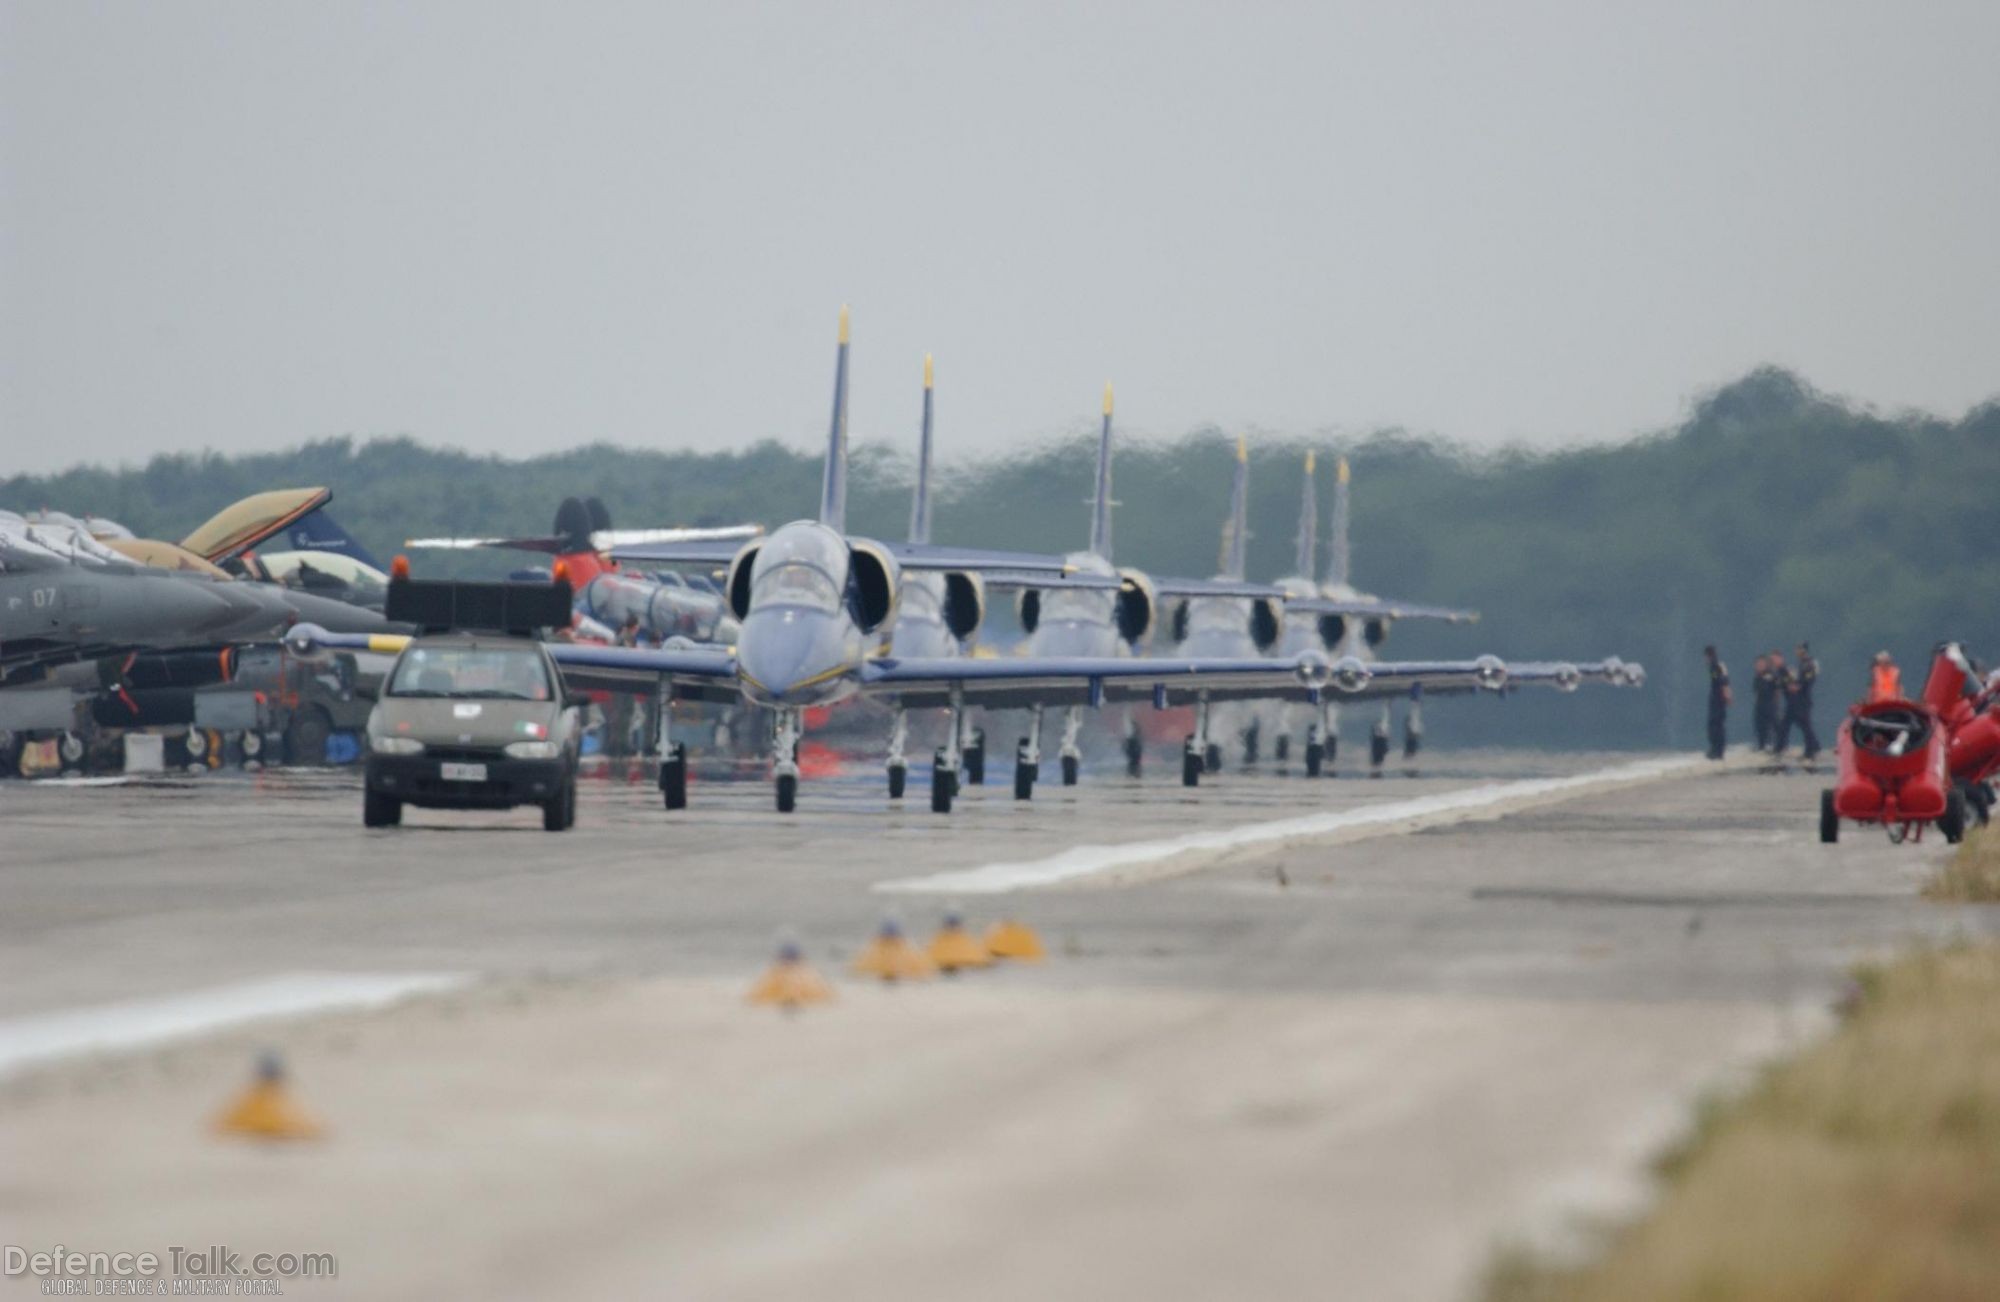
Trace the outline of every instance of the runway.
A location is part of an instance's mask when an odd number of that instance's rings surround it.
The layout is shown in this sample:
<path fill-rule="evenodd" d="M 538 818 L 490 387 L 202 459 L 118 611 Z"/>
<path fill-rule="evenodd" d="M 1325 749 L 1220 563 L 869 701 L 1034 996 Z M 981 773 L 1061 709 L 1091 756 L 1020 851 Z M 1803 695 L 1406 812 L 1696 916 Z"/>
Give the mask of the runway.
<path fill-rule="evenodd" d="M 1643 1193 L 1643 1159 L 1685 1122 L 1692 1101 L 1821 1026 L 1854 961 L 1917 940 L 2000 930 L 1995 910 L 1942 909 L 1914 897 L 1942 847 L 1813 839 L 1817 777 L 1713 768 L 1648 757 L 1480 752 L 1425 757 L 1423 776 L 1332 780 L 1224 772 L 1196 791 L 1096 772 L 1018 804 L 1004 785 L 970 790 L 950 817 L 891 804 L 869 765 L 807 783 L 793 818 L 774 816 L 767 784 L 697 780 L 688 812 L 666 815 L 649 785 L 588 783 L 574 833 L 544 834 L 535 815 L 414 814 L 402 830 L 364 833 L 351 772 L 162 779 L 112 787 L 0 786 L 9 843 L 0 874 L 0 1051 L 29 1032 L 166 999 L 186 1017 L 257 991 L 379 990 L 391 978 L 441 983 L 387 1008 L 329 1001 L 94 1056 L 26 1061 L 0 1083 L 0 1216 L 9 1242 L 56 1243 L 87 1229 L 108 1248 L 204 1243 L 336 1252 L 342 1278 L 286 1290 L 407 1297 L 488 1288 L 531 1297 L 617 1287 L 652 1295 L 760 1298 L 912 1290 L 976 1297 L 1462 1296 L 1496 1245 L 1629 1205 Z M 895 990 L 846 981 L 844 964 L 891 908 L 921 938 L 955 897 L 976 923 L 1017 915 L 1043 933 L 1048 962 Z M 328 1122 L 329 1138 L 289 1152 L 246 1151 L 203 1130 L 266 1043 L 285 1050 L 301 1098 Z M 1166 872 L 1084 874 L 953 896 L 950 875 L 1224 834 Z M 835 1005 L 786 1017 L 741 1001 L 783 933 L 842 986 Z M 1476 808 L 1477 820 L 1426 823 L 1407 808 Z M 878 889 L 931 878 L 937 892 Z"/>

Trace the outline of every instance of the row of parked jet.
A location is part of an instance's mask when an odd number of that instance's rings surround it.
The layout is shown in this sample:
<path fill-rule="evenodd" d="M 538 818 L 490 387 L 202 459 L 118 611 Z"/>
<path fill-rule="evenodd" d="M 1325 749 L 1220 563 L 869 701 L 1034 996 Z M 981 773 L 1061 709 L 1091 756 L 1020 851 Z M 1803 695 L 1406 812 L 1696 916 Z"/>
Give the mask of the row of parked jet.
<path fill-rule="evenodd" d="M 819 514 L 747 539 L 669 531 L 635 540 L 583 518 L 548 539 L 412 540 L 437 545 L 527 546 L 559 553 L 587 539 L 590 552 L 640 572 L 680 568 L 724 574 L 710 633 L 734 632 L 733 643 L 676 637 L 650 648 L 561 640 L 549 649 L 573 687 L 655 694 L 665 706 L 676 700 L 741 703 L 770 714 L 771 771 L 780 812 L 795 808 L 805 711 L 861 696 L 883 699 L 893 716 L 886 756 L 891 793 L 901 795 L 907 774 L 908 712 L 939 708 L 949 719 L 931 762 L 931 808 L 948 813 L 964 779 L 983 780 L 985 743 L 975 710 L 1025 709 L 1030 723 L 1015 753 L 1014 795 L 1027 800 L 1040 777 L 1047 710 L 1062 712 L 1057 752 L 1065 784 L 1079 780 L 1083 712 L 1100 706 L 1193 706 L 1193 724 L 1182 754 L 1182 781 L 1193 787 L 1215 760 L 1226 709 L 1244 712 L 1234 731 L 1254 738 L 1275 717 L 1284 748 L 1301 726 L 1308 773 L 1317 770 L 1334 738 L 1335 704 L 1548 685 L 1568 692 L 1587 682 L 1637 687 L 1644 672 L 1613 657 L 1591 662 L 1506 662 L 1499 658 L 1390 662 L 1373 655 L 1389 622 L 1399 618 L 1471 619 L 1472 613 L 1370 598 L 1349 587 L 1345 566 L 1345 470 L 1337 487 L 1332 583 L 1318 582 L 1314 496 L 1309 473 L 1294 576 L 1266 585 L 1245 578 L 1247 459 L 1239 449 L 1222 572 L 1205 579 L 1166 578 L 1115 564 L 1112 552 L 1112 396 L 1105 391 L 1087 547 L 1061 555 L 958 547 L 929 541 L 934 375 L 926 361 L 918 479 L 908 540 L 884 543 L 847 532 L 849 323 L 842 310 Z M 974 655 L 990 591 L 1013 591 L 1027 641 L 1014 655 Z M 686 802 L 687 748 L 671 736 L 671 710 L 659 709 L 660 785 L 669 810 Z M 302 656 L 340 648 L 398 650 L 399 640 L 300 624 L 286 640 Z M 579 607 L 617 591 L 602 569 L 580 577 Z M 1172 623 L 1177 645 L 1171 654 L 1144 653 L 1161 622 Z M 1128 709 L 1127 761 L 1136 773 L 1140 748 Z M 1386 708 L 1373 737 L 1378 762 L 1389 738 Z"/>

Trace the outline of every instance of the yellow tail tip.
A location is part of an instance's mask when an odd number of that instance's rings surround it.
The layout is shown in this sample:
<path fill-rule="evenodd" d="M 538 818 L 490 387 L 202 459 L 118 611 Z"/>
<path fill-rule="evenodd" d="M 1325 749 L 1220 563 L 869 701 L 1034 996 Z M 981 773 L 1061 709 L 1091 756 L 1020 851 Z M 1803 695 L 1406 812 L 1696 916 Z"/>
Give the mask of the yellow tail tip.
<path fill-rule="evenodd" d="M 1350 479 L 1350 470 L 1348 460 L 1343 455 L 1337 463 L 1337 478 L 1340 483 L 1347 483 Z"/>
<path fill-rule="evenodd" d="M 1247 438 L 1243 435 L 1239 434 L 1236 447 L 1236 457 L 1239 462 L 1247 461 Z"/>
<path fill-rule="evenodd" d="M 934 364 L 932 355 L 926 354 L 924 361 L 924 386 L 927 390 L 933 387 L 934 373 Z"/>
<path fill-rule="evenodd" d="M 839 321 L 838 342 L 843 345 L 848 344 L 850 336 L 850 312 L 848 306 L 844 305 L 840 311 Z"/>
<path fill-rule="evenodd" d="M 1309 477 L 1315 473 L 1316 459 L 1315 451 L 1308 450 L 1305 459 L 1305 474 Z"/>
<path fill-rule="evenodd" d="M 1104 389 L 1103 402 L 1103 414 L 1109 417 L 1113 412 L 1114 399 L 1112 383 L 1107 382 Z"/>

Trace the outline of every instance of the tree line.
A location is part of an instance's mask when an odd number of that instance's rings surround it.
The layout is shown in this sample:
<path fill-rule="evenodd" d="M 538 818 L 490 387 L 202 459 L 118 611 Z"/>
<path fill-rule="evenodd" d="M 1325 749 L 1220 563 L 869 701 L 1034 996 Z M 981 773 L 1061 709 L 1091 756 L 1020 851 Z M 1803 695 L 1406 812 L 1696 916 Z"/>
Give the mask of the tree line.
<path fill-rule="evenodd" d="M 1949 636 L 2000 660 L 2000 617 L 1988 595 L 2000 525 L 2000 403 L 1987 403 L 1955 421 L 1921 413 L 1882 414 L 1821 394 L 1787 371 L 1764 368 L 1701 398 L 1680 426 L 1630 441 L 1565 450 L 1476 453 L 1445 440 L 1389 432 L 1316 443 L 1322 526 L 1330 510 L 1334 452 L 1353 464 L 1353 580 L 1368 592 L 1480 609 L 1481 622 L 1463 627 L 1399 624 L 1382 651 L 1387 657 L 1496 653 L 1515 658 L 1625 656 L 1648 665 L 1648 689 L 1437 704 L 1426 716 L 1433 736 L 1458 744 L 1509 743 L 1604 747 L 1694 745 L 1701 728 L 1701 645 L 1713 641 L 1742 682 L 1756 652 L 1809 640 L 1823 662 L 1823 716 L 1862 690 L 1867 656 L 1889 648 L 1915 683 L 1930 645 Z M 0 506 L 109 515 L 145 536 L 179 538 L 226 503 L 262 489 L 324 483 L 336 493 L 331 513 L 381 557 L 414 535 L 544 533 L 562 497 L 598 495 L 620 525 L 783 521 L 812 514 L 819 494 L 819 457 L 766 441 L 729 453 L 662 452 L 595 444 L 517 461 L 395 439 L 320 439 L 282 453 L 159 455 L 144 465 L 0 479 Z M 1161 573 L 1208 575 L 1215 567 L 1234 454 L 1233 437 L 1205 428 L 1171 441 L 1124 442 L 1115 463 L 1117 560 Z M 1095 440 L 1084 433 L 1002 458 L 946 464 L 936 488 L 934 539 L 973 545 L 1069 549 L 1085 545 Z M 1251 577 L 1276 577 L 1291 571 L 1306 440 L 1264 439 L 1251 446 Z M 907 528 L 912 458 L 905 449 L 866 444 L 854 449 L 849 523 L 858 532 L 897 539 Z M 494 574 L 520 562 L 489 555 L 441 554 L 417 560 L 430 573 Z"/>

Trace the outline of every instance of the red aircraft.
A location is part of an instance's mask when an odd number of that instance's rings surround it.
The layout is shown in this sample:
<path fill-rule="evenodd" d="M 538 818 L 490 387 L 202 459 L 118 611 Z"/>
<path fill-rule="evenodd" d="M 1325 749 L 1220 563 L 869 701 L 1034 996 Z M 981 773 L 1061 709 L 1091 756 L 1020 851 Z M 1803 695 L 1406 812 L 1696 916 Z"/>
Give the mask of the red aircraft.
<path fill-rule="evenodd" d="M 1993 800 L 1989 784 L 2000 768 L 2000 687 L 1979 691 L 1970 662 L 1956 642 L 1938 648 L 1921 699 L 1875 699 L 1852 706 L 1838 733 L 1838 785 L 1821 793 L 1821 841 L 1837 842 L 1841 820 L 1885 826 L 1892 842 L 1901 843 L 1933 823 L 1951 844 L 1962 840 L 1969 813 L 1984 820 Z"/>

